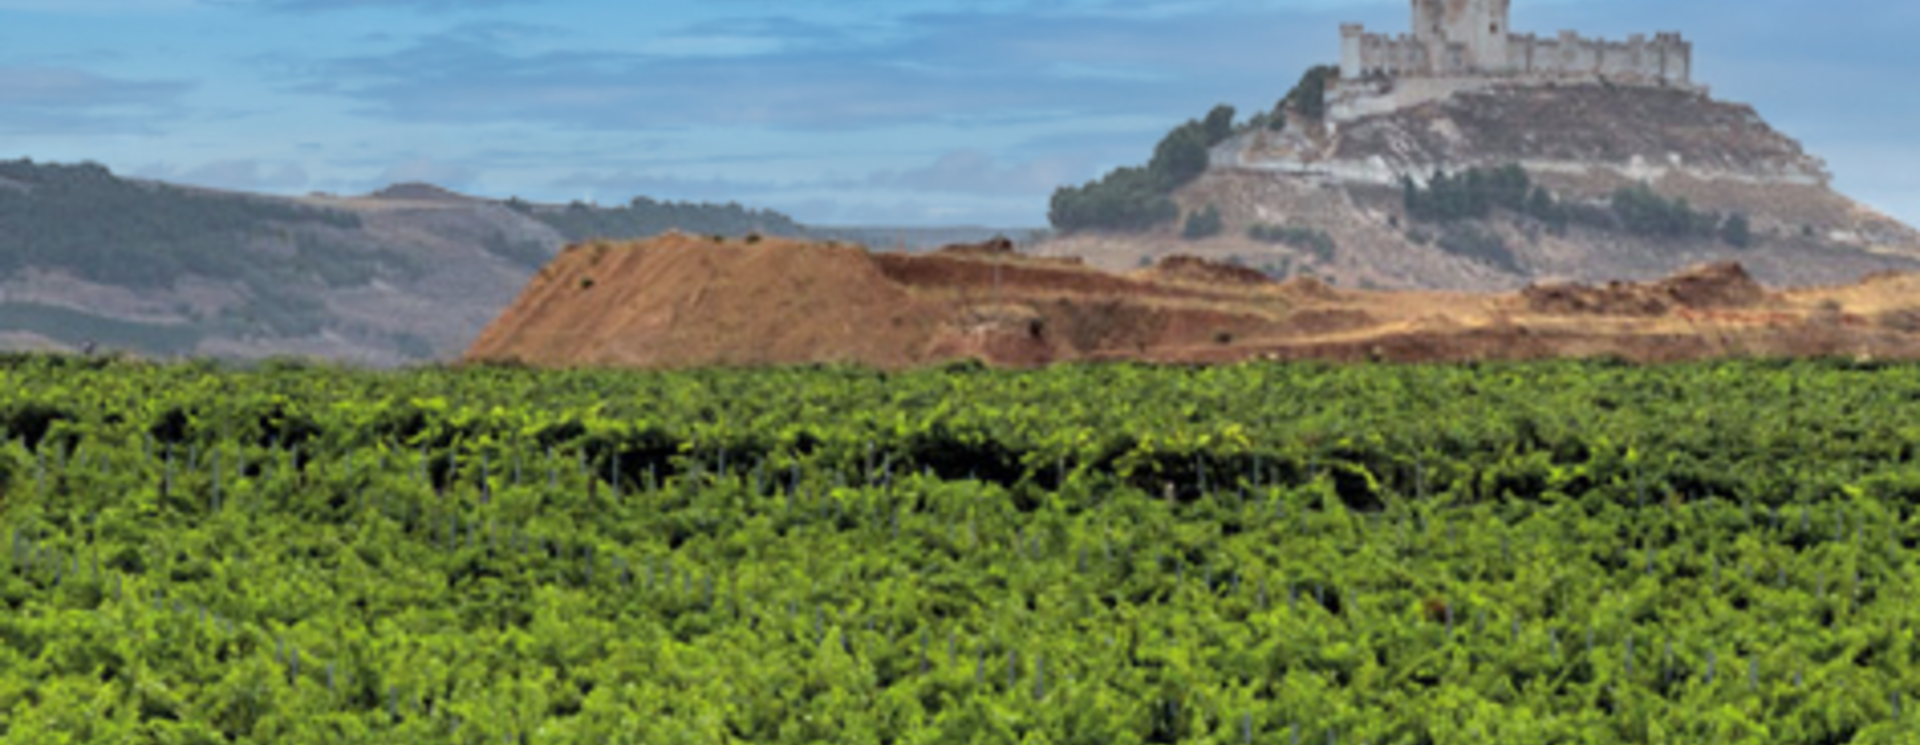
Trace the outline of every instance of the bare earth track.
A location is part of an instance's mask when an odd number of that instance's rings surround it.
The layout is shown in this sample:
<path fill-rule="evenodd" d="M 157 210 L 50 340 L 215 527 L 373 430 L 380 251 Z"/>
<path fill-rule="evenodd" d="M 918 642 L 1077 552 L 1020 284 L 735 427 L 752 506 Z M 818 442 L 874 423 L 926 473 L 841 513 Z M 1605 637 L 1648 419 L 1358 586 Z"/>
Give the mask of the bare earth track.
<path fill-rule="evenodd" d="M 671 234 L 635 244 L 589 244 L 570 247 L 531 281 L 514 304 L 490 324 L 464 357 L 468 361 L 541 366 L 688 367 L 846 362 L 895 369 L 966 359 L 1017 367 L 1080 360 L 1139 360 L 1173 363 L 1224 363 L 1256 359 L 1416 362 L 1611 356 L 1645 363 L 1734 356 L 1920 359 L 1920 274 L 1880 274 L 1851 285 L 1778 291 L 1762 287 L 1737 264 L 1701 265 L 1660 282 L 1536 285 L 1515 293 L 1340 291 L 1306 278 L 1276 284 L 1240 268 L 1180 256 L 1128 274 L 1104 272 L 1070 260 L 1017 255 L 1006 245 L 959 246 L 930 255 L 873 254 L 855 245 L 777 240 L 723 241 Z"/>

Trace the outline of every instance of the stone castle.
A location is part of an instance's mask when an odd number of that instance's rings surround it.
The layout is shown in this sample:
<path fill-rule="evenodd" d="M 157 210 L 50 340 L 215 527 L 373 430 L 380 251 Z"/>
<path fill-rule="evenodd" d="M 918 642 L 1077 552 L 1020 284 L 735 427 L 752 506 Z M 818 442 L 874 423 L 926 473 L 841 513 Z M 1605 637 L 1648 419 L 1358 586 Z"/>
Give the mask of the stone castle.
<path fill-rule="evenodd" d="M 1562 31 L 1556 39 L 1511 33 L 1509 22 L 1511 0 L 1412 0 L 1412 35 L 1368 34 L 1360 24 L 1343 25 L 1340 72 L 1346 82 L 1374 78 L 1407 79 L 1433 78 L 1603 79 L 1611 82 L 1657 84 L 1691 88 L 1691 44 L 1678 33 L 1657 33 L 1651 40 L 1637 34 L 1622 42 L 1582 38 L 1571 31 Z"/>

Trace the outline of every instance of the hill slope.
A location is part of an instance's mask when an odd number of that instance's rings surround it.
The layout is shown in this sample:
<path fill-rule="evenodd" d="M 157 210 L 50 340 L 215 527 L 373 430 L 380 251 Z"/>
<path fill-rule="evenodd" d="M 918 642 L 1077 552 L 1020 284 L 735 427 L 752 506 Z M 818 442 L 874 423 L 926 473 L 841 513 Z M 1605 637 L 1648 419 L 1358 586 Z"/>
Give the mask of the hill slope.
<path fill-rule="evenodd" d="M 1525 86 L 1488 84 L 1339 122 L 1292 115 L 1284 131 L 1248 127 L 1212 148 L 1207 172 L 1172 195 L 1185 215 L 1216 207 L 1226 227 L 1216 238 L 1183 242 L 1175 223 L 1147 233 L 1084 233 L 1066 236 L 1037 249 L 1046 255 L 1075 255 L 1109 268 L 1127 268 L 1176 251 L 1267 268 L 1280 277 L 1307 272 L 1343 286 L 1505 291 L 1543 280 L 1605 281 L 1653 279 L 1701 262 L 1736 260 L 1770 284 L 1793 286 L 1849 282 L 1868 272 L 1920 269 L 1920 232 L 1835 193 L 1824 163 L 1766 124 L 1751 107 L 1714 100 L 1705 93 L 1649 87 L 1582 84 Z M 1435 173 L 1491 172 L 1518 165 L 1558 212 L 1498 209 L 1466 219 L 1426 220 L 1408 208 L 1404 178 L 1425 189 Z M 1615 210 L 1616 194 L 1641 184 L 1666 205 L 1683 205 L 1705 229 L 1662 233 L 1643 230 Z M 1257 225 L 1325 236 L 1305 247 L 1253 239 L 1247 232 Z M 1729 245 L 1718 228 L 1735 216 L 1746 223 L 1744 246 Z"/>
<path fill-rule="evenodd" d="M 1843 355 L 1920 358 L 1920 275 L 1883 275 L 1853 286 L 1786 292 L 1768 291 L 1736 264 L 1709 265 L 1649 285 L 1542 285 L 1507 294 L 1342 291 L 1306 279 L 1277 284 L 1250 270 L 1180 256 L 1127 276 L 982 246 L 927 255 L 871 254 L 855 246 L 775 240 L 747 242 L 670 235 L 637 244 L 574 246 L 545 267 L 467 353 L 466 360 L 556 366 L 682 367 L 850 362 L 898 369 L 966 358 L 1015 367 L 1073 360 L 1124 359 L 1207 363 L 1259 359 L 1297 359 L 1437 361 L 1611 355 L 1649 361 L 1752 355 L 1775 356 Z"/>
<path fill-rule="evenodd" d="M 24 160 L 0 162 L 0 349 L 74 349 L 89 344 L 153 355 L 213 355 L 242 359 L 298 354 L 380 366 L 453 357 L 513 298 L 514 291 L 566 244 L 594 237 L 639 238 L 675 228 L 737 237 L 753 232 L 794 235 L 818 232 L 777 213 L 740 207 L 635 200 L 624 206 L 550 205 L 474 198 L 424 184 L 399 184 L 366 196 L 282 198 L 118 178 L 102 166 L 37 164 Z M 902 244 L 993 233 L 987 229 L 910 230 L 832 230 Z"/>
<path fill-rule="evenodd" d="M 270 197 L 121 179 L 98 165 L 45 165 L 13 160 L 0 167 L 0 329 L 10 336 L 9 346 L 74 347 L 89 343 L 153 355 L 207 354 L 234 357 L 309 355 L 370 364 L 394 364 L 446 354 L 462 346 L 531 271 L 555 252 L 563 239 L 554 229 L 490 201 L 438 197 L 402 189 L 358 199 Z"/>

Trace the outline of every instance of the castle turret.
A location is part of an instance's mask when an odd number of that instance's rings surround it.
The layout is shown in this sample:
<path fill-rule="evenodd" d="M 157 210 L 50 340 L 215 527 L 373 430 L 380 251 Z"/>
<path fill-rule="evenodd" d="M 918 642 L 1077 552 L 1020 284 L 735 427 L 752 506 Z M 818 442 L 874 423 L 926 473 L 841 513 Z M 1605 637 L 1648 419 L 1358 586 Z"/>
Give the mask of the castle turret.
<path fill-rule="evenodd" d="M 1692 43 L 1684 40 L 1679 32 L 1662 32 L 1656 34 L 1649 53 L 1655 57 L 1654 64 L 1658 71 L 1658 76 L 1663 80 L 1685 84 L 1691 84 L 1691 59 L 1693 48 Z"/>
<path fill-rule="evenodd" d="M 1341 25 L 1342 36 L 1340 64 L 1342 78 L 1351 80 L 1361 78 L 1366 74 L 1365 53 L 1366 34 L 1363 24 L 1349 24 Z"/>
<path fill-rule="evenodd" d="M 1503 73 L 1513 69 L 1508 50 L 1510 0 L 1412 0 L 1412 25 L 1414 37 L 1429 49 L 1428 57 L 1437 63 L 1431 74 L 1446 74 L 1462 71 Z M 1458 61 L 1449 65 L 1446 60 Z"/>

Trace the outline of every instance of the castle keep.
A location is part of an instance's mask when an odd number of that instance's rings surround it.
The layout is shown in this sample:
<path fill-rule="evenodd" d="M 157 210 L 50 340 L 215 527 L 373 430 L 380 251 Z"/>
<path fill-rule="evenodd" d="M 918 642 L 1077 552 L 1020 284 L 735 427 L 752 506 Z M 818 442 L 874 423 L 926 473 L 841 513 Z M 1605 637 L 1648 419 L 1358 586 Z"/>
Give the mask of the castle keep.
<path fill-rule="evenodd" d="M 1691 44 L 1678 33 L 1657 33 L 1650 41 L 1643 35 L 1632 35 L 1625 43 L 1583 38 L 1567 30 L 1554 39 L 1511 33 L 1509 22 L 1511 0 L 1411 0 L 1412 33 L 1395 36 L 1367 33 L 1359 23 L 1342 26 L 1341 78 L 1352 82 L 1371 77 L 1402 78 L 1475 78 L 1504 77 L 1538 79 L 1583 78 L 1632 83 L 1654 83 L 1691 87 Z"/>

